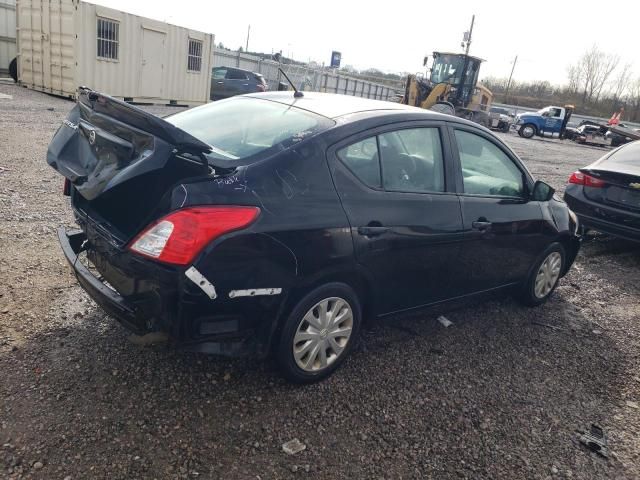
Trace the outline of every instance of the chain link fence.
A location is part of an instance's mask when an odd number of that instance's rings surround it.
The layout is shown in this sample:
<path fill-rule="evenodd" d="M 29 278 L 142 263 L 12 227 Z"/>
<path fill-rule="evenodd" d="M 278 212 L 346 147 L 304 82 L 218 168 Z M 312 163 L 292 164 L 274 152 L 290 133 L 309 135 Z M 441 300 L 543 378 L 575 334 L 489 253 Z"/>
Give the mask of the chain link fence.
<path fill-rule="evenodd" d="M 394 100 L 399 93 L 397 89 L 378 83 L 338 74 L 326 69 L 305 65 L 285 64 L 270 60 L 263 59 L 257 56 L 236 51 L 222 49 L 215 47 L 213 67 L 234 67 L 262 74 L 269 86 L 269 90 L 277 90 L 280 82 L 287 82 L 278 69 L 282 69 L 299 90 L 313 91 L 343 94 L 366 98 L 385 100 Z"/>

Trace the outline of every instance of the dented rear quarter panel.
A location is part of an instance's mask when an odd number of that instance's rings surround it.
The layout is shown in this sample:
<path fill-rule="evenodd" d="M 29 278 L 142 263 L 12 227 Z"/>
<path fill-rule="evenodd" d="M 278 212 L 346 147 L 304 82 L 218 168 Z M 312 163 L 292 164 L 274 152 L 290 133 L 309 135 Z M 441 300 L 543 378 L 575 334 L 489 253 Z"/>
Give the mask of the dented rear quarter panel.
<path fill-rule="evenodd" d="M 334 278 L 355 270 L 355 263 L 350 228 L 334 187 L 325 158 L 323 142 L 316 140 L 310 140 L 297 147 L 251 165 L 241 167 L 232 175 L 215 178 L 196 179 L 176 185 L 171 192 L 170 211 L 191 206 L 224 204 L 257 206 L 261 209 L 257 221 L 245 230 L 234 232 L 215 240 L 200 253 L 193 264 L 216 288 L 218 297 L 214 302 L 194 285 L 184 287 L 189 296 L 181 314 L 184 331 L 179 336 L 197 338 L 202 320 L 241 313 L 242 330 L 255 332 L 258 353 L 265 353 L 271 337 L 279 324 L 278 320 L 286 314 L 288 299 L 329 277 Z M 281 288 L 282 292 L 277 295 L 230 298 L 230 291 L 257 288 Z"/>

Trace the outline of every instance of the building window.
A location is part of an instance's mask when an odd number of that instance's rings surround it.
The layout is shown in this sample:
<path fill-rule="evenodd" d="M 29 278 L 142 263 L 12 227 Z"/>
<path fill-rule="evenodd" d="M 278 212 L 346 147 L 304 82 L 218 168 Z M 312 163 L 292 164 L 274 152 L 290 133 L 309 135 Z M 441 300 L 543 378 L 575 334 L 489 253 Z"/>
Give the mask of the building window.
<path fill-rule="evenodd" d="M 197 72 L 201 72 L 202 54 L 202 41 L 191 39 L 189 39 L 188 48 L 188 71 Z"/>
<path fill-rule="evenodd" d="M 119 34 L 119 24 L 118 22 L 101 18 L 97 18 L 97 57 L 100 58 L 118 60 Z"/>

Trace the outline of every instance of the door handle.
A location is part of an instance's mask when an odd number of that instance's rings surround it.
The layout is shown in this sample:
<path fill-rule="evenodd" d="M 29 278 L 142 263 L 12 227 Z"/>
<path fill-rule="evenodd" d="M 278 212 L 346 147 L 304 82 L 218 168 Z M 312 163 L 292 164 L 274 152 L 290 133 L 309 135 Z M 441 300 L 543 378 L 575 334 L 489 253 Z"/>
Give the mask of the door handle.
<path fill-rule="evenodd" d="M 480 220 L 472 222 L 472 228 L 478 230 L 483 231 L 487 230 L 491 227 L 492 223 L 488 221 L 485 221 Z"/>
<path fill-rule="evenodd" d="M 225 83 L 223 81 L 219 81 L 218 80 L 217 84 L 221 85 Z"/>
<path fill-rule="evenodd" d="M 378 236 L 388 232 L 389 228 L 381 226 L 368 226 L 364 227 L 358 227 L 357 231 L 361 235 L 365 236 L 370 237 Z"/>

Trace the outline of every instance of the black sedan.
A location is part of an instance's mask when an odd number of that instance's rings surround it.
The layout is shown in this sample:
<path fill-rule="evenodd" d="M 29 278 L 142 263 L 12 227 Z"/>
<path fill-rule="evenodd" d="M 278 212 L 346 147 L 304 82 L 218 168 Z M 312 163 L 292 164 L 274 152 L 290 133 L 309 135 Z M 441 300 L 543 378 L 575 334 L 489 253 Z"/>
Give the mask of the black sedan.
<path fill-rule="evenodd" d="M 515 154 L 488 130 L 458 118 L 393 103 L 330 94 L 278 92 L 236 97 L 178 113 L 164 120 L 100 93 L 82 88 L 78 102 L 52 140 L 46 160 L 62 174 L 80 230 L 58 232 L 62 247 L 82 287 L 102 308 L 136 333 L 166 332 L 175 345 L 188 350 L 229 355 L 275 355 L 286 378 L 304 383 L 324 378 L 337 368 L 351 350 L 363 321 L 503 289 L 514 290 L 525 305 L 537 305 L 547 300 L 572 264 L 579 247 L 573 214 L 546 183 L 536 182 Z"/>
<path fill-rule="evenodd" d="M 573 173 L 569 179 L 565 192 L 564 199 L 577 215 L 584 229 L 592 229 L 634 241 L 640 241 L 640 140 L 625 145 L 607 154 L 595 162 Z"/>

